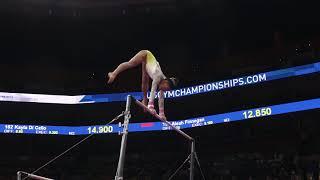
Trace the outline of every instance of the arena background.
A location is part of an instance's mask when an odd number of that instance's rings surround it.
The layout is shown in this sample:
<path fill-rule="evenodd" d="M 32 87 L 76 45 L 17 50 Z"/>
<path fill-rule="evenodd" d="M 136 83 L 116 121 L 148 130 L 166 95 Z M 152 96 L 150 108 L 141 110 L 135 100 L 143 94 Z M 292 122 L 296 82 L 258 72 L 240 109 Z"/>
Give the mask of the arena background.
<path fill-rule="evenodd" d="M 106 73 L 130 58 L 141 49 L 149 49 L 154 53 L 166 74 L 178 76 L 182 87 L 312 63 L 320 61 L 320 24 L 317 18 L 317 3 L 298 1 L 247 1 L 165 0 L 122 1 L 80 0 L 49 0 L 45 1 L 35 0 L 2 0 L 0 4 L 1 31 L 0 36 L 1 65 L 0 78 L 0 92 L 11 92 L 71 95 L 86 94 L 115 93 L 140 90 L 141 77 L 140 68 L 123 73 L 112 86 L 107 86 L 105 77 Z M 296 177 L 319 179 L 319 114 L 319 110 L 311 110 L 238 122 L 191 129 L 185 131 L 196 138 L 198 155 L 207 179 L 288 179 Z M 167 116 L 171 119 L 182 119 L 234 111 L 315 98 L 319 98 L 320 86 L 319 87 L 320 74 L 316 73 L 311 75 L 289 78 L 198 95 L 171 99 L 166 101 Z M 127 156 L 125 167 L 125 177 L 132 180 L 165 179 L 184 159 L 188 152 L 188 143 L 174 132 L 129 133 Z M 64 105 L 0 102 L 0 123 L 63 125 L 80 125 L 103 124 L 121 112 L 125 106 L 123 102 L 80 105 Z M 58 179 L 112 179 L 115 173 L 121 137 L 115 134 L 95 136 L 43 170 L 38 174 Z M 33 171 L 83 137 L 1 134 L 0 179 L 15 179 L 16 170 Z M 139 108 L 133 107 L 133 122 L 153 121 L 152 117 L 142 113 Z M 188 172 L 186 167 L 176 179 L 186 179 Z M 200 179 L 198 171 L 196 179 Z"/>

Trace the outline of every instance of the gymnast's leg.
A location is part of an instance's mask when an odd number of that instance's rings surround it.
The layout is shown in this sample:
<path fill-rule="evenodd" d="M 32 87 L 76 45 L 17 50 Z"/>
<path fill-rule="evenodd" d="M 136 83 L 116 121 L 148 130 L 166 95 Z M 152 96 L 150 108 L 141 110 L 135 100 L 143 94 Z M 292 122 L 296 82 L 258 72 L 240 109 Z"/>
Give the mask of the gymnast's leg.
<path fill-rule="evenodd" d="M 109 72 L 108 75 L 109 81 L 108 79 L 108 84 L 112 83 L 118 75 L 120 73 L 128 69 L 133 68 L 146 61 L 147 51 L 143 50 L 139 52 L 132 58 L 127 62 L 121 63 L 113 72 Z"/>

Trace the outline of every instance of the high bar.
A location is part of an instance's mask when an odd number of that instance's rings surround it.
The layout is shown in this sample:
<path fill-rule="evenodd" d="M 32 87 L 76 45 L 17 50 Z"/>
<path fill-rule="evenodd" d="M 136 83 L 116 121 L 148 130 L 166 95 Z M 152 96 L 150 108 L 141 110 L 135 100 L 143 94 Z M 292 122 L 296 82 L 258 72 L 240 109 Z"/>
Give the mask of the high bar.
<path fill-rule="evenodd" d="M 28 176 L 26 177 L 32 178 L 38 180 L 55 180 L 53 179 L 47 178 L 40 176 L 36 175 L 21 171 L 20 171 L 17 173 L 19 177 L 21 174 L 25 174 Z"/>
<path fill-rule="evenodd" d="M 194 139 L 185 133 L 181 130 L 177 128 L 171 124 L 166 120 L 162 119 L 157 113 L 154 113 L 142 103 L 141 102 L 137 100 L 132 97 L 136 104 L 147 111 L 150 114 L 156 118 L 160 120 L 165 123 L 173 129 L 186 138 L 191 141 L 194 141 Z"/>

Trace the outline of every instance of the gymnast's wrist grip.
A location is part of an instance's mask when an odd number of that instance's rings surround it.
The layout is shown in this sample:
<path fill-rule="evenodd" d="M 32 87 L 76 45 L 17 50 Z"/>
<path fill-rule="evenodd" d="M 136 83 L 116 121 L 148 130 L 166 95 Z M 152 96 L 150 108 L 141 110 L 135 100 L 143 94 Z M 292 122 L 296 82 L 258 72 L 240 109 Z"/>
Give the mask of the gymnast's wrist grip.
<path fill-rule="evenodd" d="M 165 116 L 164 108 L 159 108 L 159 115 L 161 116 Z"/>
<path fill-rule="evenodd" d="M 151 109 L 154 109 L 154 104 L 151 100 L 150 102 L 149 100 L 148 105 L 147 107 Z"/>

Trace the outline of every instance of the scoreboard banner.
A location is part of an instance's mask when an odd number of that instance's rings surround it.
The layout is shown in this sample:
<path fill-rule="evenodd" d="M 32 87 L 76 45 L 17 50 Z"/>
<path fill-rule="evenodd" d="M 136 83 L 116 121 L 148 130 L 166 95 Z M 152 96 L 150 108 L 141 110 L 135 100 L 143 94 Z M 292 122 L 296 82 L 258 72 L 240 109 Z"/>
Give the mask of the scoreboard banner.
<path fill-rule="evenodd" d="M 222 123 L 228 123 L 228 122 L 245 120 L 249 119 L 289 113 L 294 112 L 316 109 L 320 109 L 320 98 L 314 99 L 301 101 L 263 107 L 251 109 L 232 112 L 220 114 L 201 117 L 194 118 L 183 120 L 170 121 L 171 124 L 180 129 L 192 128 L 196 127 L 207 126 Z M 77 126 L 60 126 L 38 125 L 5 124 L 0 124 L 0 133 L 28 134 L 39 134 L 45 135 L 49 134 L 54 135 L 78 135 L 99 134 L 118 133 L 122 132 L 122 127 L 117 124 L 105 125 Z M 171 130 L 171 127 L 161 122 L 148 122 L 144 123 L 129 123 L 129 132 L 156 131 Z"/>

